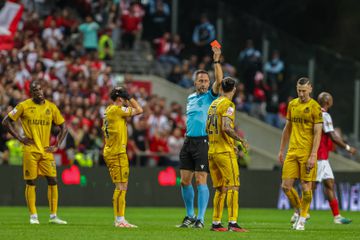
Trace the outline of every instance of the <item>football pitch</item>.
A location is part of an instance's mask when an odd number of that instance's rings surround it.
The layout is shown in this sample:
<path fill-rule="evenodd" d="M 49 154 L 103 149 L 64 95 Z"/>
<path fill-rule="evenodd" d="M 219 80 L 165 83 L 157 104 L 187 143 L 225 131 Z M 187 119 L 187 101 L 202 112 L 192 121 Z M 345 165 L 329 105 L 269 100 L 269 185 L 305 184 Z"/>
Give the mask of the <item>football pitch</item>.
<path fill-rule="evenodd" d="M 26 207 L 0 207 L 0 239 L 4 240 L 19 239 L 33 239 L 40 240 L 45 239 L 78 240 L 85 239 L 89 240 L 96 239 L 145 239 L 149 240 L 154 239 L 168 240 L 185 239 L 279 239 L 283 240 L 292 239 L 334 239 L 338 240 L 351 239 L 360 239 L 360 212 L 343 212 L 344 216 L 351 218 L 354 222 L 348 225 L 336 225 L 332 223 L 331 211 L 311 211 L 311 218 L 306 225 L 306 231 L 297 231 L 291 230 L 289 220 L 292 212 L 285 210 L 263 209 L 240 209 L 239 216 L 240 224 L 251 232 L 246 233 L 224 232 L 210 232 L 210 223 L 212 208 L 207 210 L 205 229 L 179 229 L 174 226 L 180 223 L 184 215 L 184 210 L 180 208 L 127 208 L 126 217 L 130 222 L 140 227 L 136 229 L 120 229 L 112 226 L 112 208 L 90 207 L 60 207 L 59 217 L 67 221 L 69 225 L 48 225 L 48 208 L 44 207 L 38 208 L 40 225 L 30 225 Z M 226 220 L 226 210 L 222 218 Z"/>

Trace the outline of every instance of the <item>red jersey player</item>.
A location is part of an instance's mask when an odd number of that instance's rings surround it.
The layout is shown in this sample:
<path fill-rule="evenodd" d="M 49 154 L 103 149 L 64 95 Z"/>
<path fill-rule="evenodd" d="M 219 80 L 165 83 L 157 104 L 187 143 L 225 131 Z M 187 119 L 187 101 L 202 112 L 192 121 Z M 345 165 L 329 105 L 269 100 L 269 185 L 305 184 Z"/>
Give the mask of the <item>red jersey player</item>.
<path fill-rule="evenodd" d="M 323 128 L 322 135 L 318 152 L 318 161 L 317 176 L 316 183 L 322 182 L 324 186 L 324 191 L 327 198 L 333 214 L 335 224 L 348 224 L 352 222 L 350 219 L 345 218 L 340 215 L 339 209 L 339 205 L 335 195 L 334 188 L 334 176 L 330 165 L 328 159 L 329 153 L 331 146 L 330 141 L 345 149 L 352 154 L 356 153 L 357 150 L 344 142 L 341 137 L 336 134 L 334 130 L 332 120 L 330 115 L 327 111 L 333 104 L 333 99 L 331 95 L 326 92 L 321 92 L 318 97 L 318 102 L 322 108 L 323 120 Z M 316 188 L 316 184 L 314 184 L 314 188 Z"/>

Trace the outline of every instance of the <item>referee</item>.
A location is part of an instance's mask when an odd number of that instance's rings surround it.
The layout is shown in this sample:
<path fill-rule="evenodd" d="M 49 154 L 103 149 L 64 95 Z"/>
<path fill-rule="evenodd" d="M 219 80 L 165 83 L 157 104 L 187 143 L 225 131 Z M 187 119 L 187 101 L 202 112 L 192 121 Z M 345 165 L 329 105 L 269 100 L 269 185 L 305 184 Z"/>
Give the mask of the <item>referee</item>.
<path fill-rule="evenodd" d="M 218 96 L 220 86 L 223 76 L 220 60 L 221 52 L 220 48 L 212 47 L 215 75 L 216 80 L 209 91 L 210 81 L 208 72 L 201 70 L 197 70 L 193 76 L 195 89 L 195 93 L 188 95 L 186 113 L 187 117 L 186 126 L 186 138 L 180 153 L 180 163 L 181 189 L 182 197 L 184 201 L 186 210 L 186 215 L 182 223 L 177 227 L 184 228 L 190 227 L 199 228 L 204 228 L 204 219 L 209 197 L 209 192 L 207 184 L 207 176 L 209 171 L 208 166 L 208 137 L 206 131 L 207 112 L 210 105 Z M 194 189 L 192 183 L 192 179 L 195 174 L 196 183 L 198 192 L 198 217 L 195 216 L 194 207 Z"/>

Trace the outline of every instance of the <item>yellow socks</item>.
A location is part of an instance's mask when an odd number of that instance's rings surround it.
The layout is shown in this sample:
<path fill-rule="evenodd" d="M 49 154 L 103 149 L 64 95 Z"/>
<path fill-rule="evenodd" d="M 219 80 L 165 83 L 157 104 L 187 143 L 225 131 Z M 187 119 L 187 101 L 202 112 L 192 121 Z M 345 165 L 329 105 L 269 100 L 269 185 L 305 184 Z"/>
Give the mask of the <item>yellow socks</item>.
<path fill-rule="evenodd" d="M 308 211 L 309 210 L 312 199 L 312 191 L 303 191 L 302 193 L 302 197 L 301 208 L 300 217 L 302 217 L 306 218 Z"/>
<path fill-rule="evenodd" d="M 213 202 L 213 221 L 215 222 L 219 222 L 221 221 L 224 205 L 226 194 L 227 193 L 222 193 L 219 191 L 215 191 L 215 194 Z"/>
<path fill-rule="evenodd" d="M 298 194 L 295 188 L 292 188 L 292 189 L 288 191 L 284 191 L 284 192 L 288 198 L 292 207 L 298 209 L 301 207 L 301 202 Z"/>
<path fill-rule="evenodd" d="M 228 221 L 231 222 L 236 222 L 238 217 L 238 200 L 239 192 L 236 190 L 228 190 L 227 193 L 227 198 L 228 216 Z"/>
<path fill-rule="evenodd" d="M 30 213 L 32 215 L 37 214 L 36 205 L 36 198 L 35 185 L 30 185 L 26 184 L 25 193 L 26 202 Z"/>
<path fill-rule="evenodd" d="M 56 215 L 57 211 L 58 203 L 58 186 L 56 185 L 48 185 L 48 200 L 49 202 L 50 214 L 55 215 Z"/>
<path fill-rule="evenodd" d="M 115 189 L 114 191 L 113 198 L 113 202 L 114 216 L 116 220 L 116 217 L 122 217 L 125 215 L 126 199 L 125 201 L 126 195 L 126 190 L 119 190 Z"/>

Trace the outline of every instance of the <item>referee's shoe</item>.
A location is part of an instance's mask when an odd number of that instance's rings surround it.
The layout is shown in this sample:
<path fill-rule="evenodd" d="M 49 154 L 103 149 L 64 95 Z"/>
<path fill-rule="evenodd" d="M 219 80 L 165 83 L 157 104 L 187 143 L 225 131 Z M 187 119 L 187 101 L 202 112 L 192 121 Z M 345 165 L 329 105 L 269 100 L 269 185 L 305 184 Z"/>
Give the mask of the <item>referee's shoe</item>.
<path fill-rule="evenodd" d="M 196 220 L 194 216 L 193 218 L 187 216 L 183 219 L 182 224 L 181 224 L 176 227 L 181 228 L 189 228 L 191 227 L 195 224 Z"/>
<path fill-rule="evenodd" d="M 204 228 L 204 224 L 201 220 L 197 219 L 192 227 L 195 228 Z"/>

